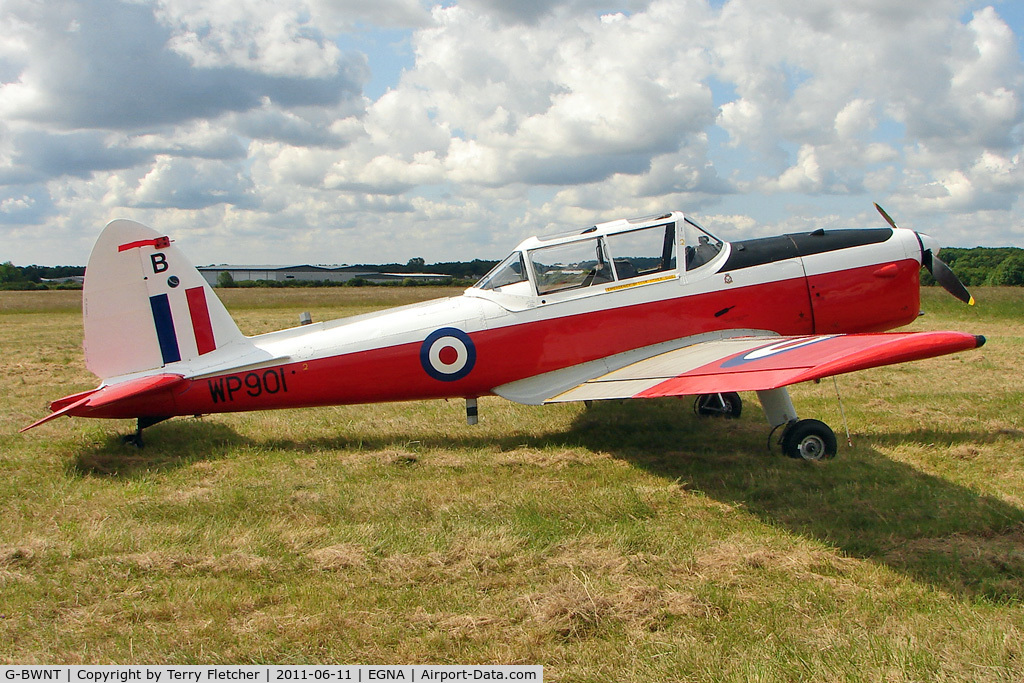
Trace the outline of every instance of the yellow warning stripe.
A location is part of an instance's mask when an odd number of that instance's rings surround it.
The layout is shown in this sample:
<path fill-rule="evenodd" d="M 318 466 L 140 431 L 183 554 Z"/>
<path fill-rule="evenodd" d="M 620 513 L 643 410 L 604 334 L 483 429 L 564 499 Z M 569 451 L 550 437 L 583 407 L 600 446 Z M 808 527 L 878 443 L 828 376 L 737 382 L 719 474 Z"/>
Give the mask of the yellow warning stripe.
<path fill-rule="evenodd" d="M 606 288 L 605 291 L 608 292 L 620 290 L 633 287 L 646 285 L 665 281 L 675 279 L 676 275 L 670 275 L 637 282 L 618 285 Z"/>

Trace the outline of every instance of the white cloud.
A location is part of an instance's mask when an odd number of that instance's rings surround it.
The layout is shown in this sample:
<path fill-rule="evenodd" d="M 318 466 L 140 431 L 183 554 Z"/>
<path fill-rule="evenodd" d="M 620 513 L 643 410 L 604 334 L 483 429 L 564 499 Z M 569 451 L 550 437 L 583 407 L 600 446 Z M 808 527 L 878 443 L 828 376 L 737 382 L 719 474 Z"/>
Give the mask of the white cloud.
<path fill-rule="evenodd" d="M 877 120 L 874 114 L 874 104 L 867 100 L 858 98 L 849 102 L 836 114 L 834 128 L 840 140 L 850 140 L 873 131 L 877 125 Z"/>
<path fill-rule="evenodd" d="M 449 171 L 454 182 L 499 185 L 517 182 L 536 184 L 566 184 L 601 181 L 617 172 L 642 173 L 648 169 L 654 156 L 677 151 L 690 136 L 698 135 L 713 119 L 710 90 L 700 81 L 709 71 L 699 47 L 678 40 L 663 22 L 704 21 L 707 9 L 694 2 L 651 9 L 649 13 L 609 22 L 594 16 L 530 28 L 501 24 L 459 7 L 435 10 L 438 27 L 423 32 L 415 42 L 419 67 L 404 80 L 402 86 L 428 93 L 437 119 L 448 123 L 453 135 L 448 161 Z"/>
<path fill-rule="evenodd" d="M 436 109 L 423 90 L 416 88 L 403 88 L 387 92 L 369 107 L 364 120 L 365 130 L 367 136 L 366 143 L 376 150 L 385 150 L 397 156 L 408 158 L 416 154 L 427 151 L 443 155 L 451 142 L 452 132 L 444 120 L 435 116 Z"/>
<path fill-rule="evenodd" d="M 275 76 L 306 78 L 329 78 L 338 72 L 341 53 L 335 44 L 325 39 L 319 27 L 313 25 L 305 3 L 291 3 L 278 0 L 250 0 L 244 3 L 211 2 L 207 0 L 160 0 L 156 16 L 173 31 L 167 44 L 172 50 L 188 59 L 192 65 L 201 68 L 235 67 Z"/>
<path fill-rule="evenodd" d="M 464 0 L 463 4 L 477 12 L 492 16 L 500 22 L 514 25 L 521 24 L 535 25 L 546 19 L 555 21 L 568 20 L 580 15 L 595 15 L 621 9 L 632 11 L 640 11 L 650 3 L 646 0 L 629 0 L 625 2 L 611 3 L 600 0 L 520 0 L 516 2 L 508 2 L 504 0 Z"/>
<path fill-rule="evenodd" d="M 193 160 L 169 157 L 159 157 L 153 167 L 126 196 L 120 198 L 120 203 L 129 206 L 152 208 L 199 209 L 218 204 L 227 203 L 237 207 L 251 208 L 257 203 L 252 191 L 252 183 L 236 165 L 216 160 Z"/>
<path fill-rule="evenodd" d="M 168 48 L 171 31 L 159 22 L 148 6 L 110 0 L 96 0 L 86 3 L 65 0 L 43 3 L 11 0 L 0 8 L 0 26 L 15 32 L 3 42 L 16 46 L 21 69 L 17 79 L 0 84 L 0 118 L 68 128 L 98 128 L 128 130 L 214 118 L 226 112 L 251 110 L 267 98 L 287 108 L 306 105 L 331 106 L 355 94 L 366 75 L 362 58 L 332 52 L 334 62 L 330 69 L 319 75 L 262 72 L 264 53 L 257 52 L 251 65 L 241 66 L 229 62 L 198 67 Z"/>
<path fill-rule="evenodd" d="M 328 34 L 355 30 L 367 26 L 381 27 L 390 29 L 405 28 L 419 28 L 429 25 L 431 21 L 429 10 L 418 0 L 376 0 L 369 2 L 362 0 L 310 0 L 308 8 L 315 22 Z"/>
<path fill-rule="evenodd" d="M 952 212 L 960 214 L 992 210 L 1011 211 L 1017 198 L 1024 190 L 1024 167 L 1022 167 L 1020 153 L 1010 158 L 991 151 L 985 151 L 968 167 L 951 169 L 937 173 L 932 178 L 917 176 L 918 182 L 910 186 L 905 207 L 924 213 Z"/>
<path fill-rule="evenodd" d="M 803 145 L 799 151 L 797 163 L 785 171 L 777 180 L 778 190 L 785 192 L 814 194 L 823 190 L 825 178 L 814 147 L 810 145 Z"/>

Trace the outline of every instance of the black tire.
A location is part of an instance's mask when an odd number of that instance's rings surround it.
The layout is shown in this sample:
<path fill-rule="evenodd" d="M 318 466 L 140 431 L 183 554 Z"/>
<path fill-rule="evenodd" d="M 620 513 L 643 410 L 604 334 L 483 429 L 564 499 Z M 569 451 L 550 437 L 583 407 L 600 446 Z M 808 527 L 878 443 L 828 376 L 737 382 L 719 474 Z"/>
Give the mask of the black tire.
<path fill-rule="evenodd" d="M 712 394 L 703 394 L 696 397 L 694 404 L 694 411 L 698 416 L 707 417 L 723 417 L 727 419 L 739 418 L 742 411 L 742 400 L 737 392 L 724 392 Z"/>
<path fill-rule="evenodd" d="M 782 448 L 784 453 L 791 458 L 802 459 L 812 461 L 819 461 L 831 459 L 837 454 L 837 439 L 832 429 L 823 422 L 813 419 L 804 419 L 790 425 L 783 434 L 782 441 Z"/>

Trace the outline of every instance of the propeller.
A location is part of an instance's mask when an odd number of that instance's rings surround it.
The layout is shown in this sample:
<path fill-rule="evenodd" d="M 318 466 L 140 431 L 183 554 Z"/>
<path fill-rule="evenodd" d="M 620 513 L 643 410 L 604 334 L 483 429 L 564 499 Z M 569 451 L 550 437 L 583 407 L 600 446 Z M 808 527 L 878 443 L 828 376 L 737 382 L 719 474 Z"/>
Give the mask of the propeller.
<path fill-rule="evenodd" d="M 942 287 L 956 298 L 970 305 L 975 305 L 975 300 L 962 283 L 947 265 L 936 255 L 931 247 L 925 248 L 921 233 L 916 233 L 922 248 L 922 264 Z M 888 224 L 894 229 L 899 229 L 895 222 L 879 204 L 875 203 L 875 207 Z"/>

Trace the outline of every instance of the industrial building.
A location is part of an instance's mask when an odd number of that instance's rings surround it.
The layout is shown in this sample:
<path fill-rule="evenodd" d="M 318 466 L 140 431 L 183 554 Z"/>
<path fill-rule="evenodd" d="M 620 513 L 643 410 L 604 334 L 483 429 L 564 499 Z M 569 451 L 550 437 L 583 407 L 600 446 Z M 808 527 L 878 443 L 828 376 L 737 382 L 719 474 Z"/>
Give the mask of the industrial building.
<path fill-rule="evenodd" d="M 306 264 L 302 265 L 222 265 L 199 266 L 198 269 L 210 285 L 215 286 L 221 273 L 227 272 L 235 282 L 251 280 L 263 280 L 284 282 L 294 280 L 344 282 L 358 278 L 377 284 L 400 283 L 407 278 L 420 282 L 440 282 L 450 277 L 442 274 L 418 273 L 384 273 L 372 270 L 364 266 L 318 266 Z"/>

